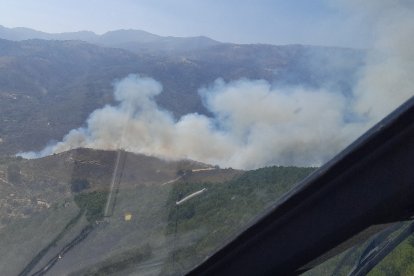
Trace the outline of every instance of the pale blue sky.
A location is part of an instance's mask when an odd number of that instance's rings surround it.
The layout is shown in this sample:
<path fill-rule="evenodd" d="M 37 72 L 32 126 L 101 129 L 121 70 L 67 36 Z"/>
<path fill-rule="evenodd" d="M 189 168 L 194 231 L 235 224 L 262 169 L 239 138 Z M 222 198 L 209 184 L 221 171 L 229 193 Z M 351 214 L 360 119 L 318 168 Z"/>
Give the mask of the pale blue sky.
<path fill-rule="evenodd" d="M 0 24 L 9 27 L 27 27 L 48 32 L 61 32 L 68 31 L 89 30 L 99 33 L 117 29 L 139 29 L 161 35 L 184 36 L 191 36 L 204 35 L 224 42 L 288 44 L 294 43 L 343 46 L 366 47 L 370 45 L 370 25 L 357 20 L 344 10 L 340 9 L 328 0 L 134 0 L 0 0 Z"/>

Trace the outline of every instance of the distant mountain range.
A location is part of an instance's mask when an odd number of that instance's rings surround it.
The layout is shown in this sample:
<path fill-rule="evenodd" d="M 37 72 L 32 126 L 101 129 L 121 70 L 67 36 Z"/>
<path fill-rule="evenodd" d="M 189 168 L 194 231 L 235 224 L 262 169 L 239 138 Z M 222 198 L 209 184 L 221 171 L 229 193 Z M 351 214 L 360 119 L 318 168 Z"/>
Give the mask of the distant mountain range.
<path fill-rule="evenodd" d="M 152 54 L 157 53 L 172 54 L 194 50 L 204 49 L 221 43 L 203 36 L 195 37 L 163 37 L 140 30 L 120 30 L 110 31 L 101 35 L 96 34 L 90 31 L 69 32 L 61 33 L 48 33 L 35 30 L 28 28 L 7 28 L 0 25 L 0 38 L 16 41 L 32 39 L 57 40 L 80 40 L 101 46 L 125 49 L 136 53 L 140 53 L 144 52 Z"/>

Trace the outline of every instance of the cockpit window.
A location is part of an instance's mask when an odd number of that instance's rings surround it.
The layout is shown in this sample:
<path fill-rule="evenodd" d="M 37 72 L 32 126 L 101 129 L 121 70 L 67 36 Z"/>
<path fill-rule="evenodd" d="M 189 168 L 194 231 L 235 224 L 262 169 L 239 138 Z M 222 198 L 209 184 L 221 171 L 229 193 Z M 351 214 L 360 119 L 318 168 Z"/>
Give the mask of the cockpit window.
<path fill-rule="evenodd" d="M 414 36 L 414 6 L 406 1 L 369 1 L 362 5 L 353 1 L 293 1 L 224 1 L 164 1 L 81 2 L 77 1 L 42 2 L 27 0 L 18 2 L 7 0 L 0 4 L 0 52 L 0 257 L 0 275 L 183 275 L 207 259 L 275 208 L 286 193 L 294 191 L 299 183 L 333 158 L 383 118 L 414 95 L 414 54 L 411 41 Z M 402 273 L 410 274 L 412 270 L 411 221 L 388 225 L 354 246 L 320 263 L 304 275 L 341 275 L 371 271 L 371 275 Z"/>

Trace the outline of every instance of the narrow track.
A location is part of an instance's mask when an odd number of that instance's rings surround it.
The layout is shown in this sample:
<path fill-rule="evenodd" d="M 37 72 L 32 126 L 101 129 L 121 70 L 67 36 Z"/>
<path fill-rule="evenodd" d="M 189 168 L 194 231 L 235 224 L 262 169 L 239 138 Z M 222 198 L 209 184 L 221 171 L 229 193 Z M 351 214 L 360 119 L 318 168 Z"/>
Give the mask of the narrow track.
<path fill-rule="evenodd" d="M 31 275 L 32 276 L 39 276 L 44 275 L 60 260 L 64 257 L 64 255 L 85 239 L 86 239 L 88 235 L 92 232 L 94 228 L 92 225 L 87 225 L 89 226 L 84 227 L 78 236 L 77 236 L 60 250 L 57 254 L 48 261 L 45 266 L 44 266 L 40 269 Z"/>

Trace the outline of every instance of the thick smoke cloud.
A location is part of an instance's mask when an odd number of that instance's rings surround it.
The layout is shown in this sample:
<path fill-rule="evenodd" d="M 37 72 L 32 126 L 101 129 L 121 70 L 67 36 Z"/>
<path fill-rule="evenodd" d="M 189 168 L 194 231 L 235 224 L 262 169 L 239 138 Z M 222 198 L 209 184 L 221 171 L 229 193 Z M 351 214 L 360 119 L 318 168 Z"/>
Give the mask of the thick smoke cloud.
<path fill-rule="evenodd" d="M 282 165 L 317 166 L 327 161 L 371 126 L 414 94 L 414 6 L 407 1 L 385 0 L 383 1 L 365 1 L 362 7 L 359 1 L 338 1 L 357 14 L 369 19 L 375 26 L 375 46 L 370 55 L 366 67 L 362 71 L 351 95 L 346 96 L 336 91 L 318 90 L 311 90 L 299 87 L 275 88 L 264 80 L 242 80 L 226 83 L 221 80 L 199 91 L 206 106 L 213 116 L 209 117 L 195 113 L 184 116 L 177 120 L 168 112 L 157 106 L 154 97 L 162 92 L 162 85 L 152 79 L 131 75 L 115 84 L 115 99 L 120 103 L 115 106 L 108 105 L 93 112 L 89 117 L 84 128 L 80 128 L 70 131 L 61 142 L 49 146 L 40 152 L 21 153 L 23 157 L 34 158 L 81 147 L 101 149 L 124 149 L 129 151 L 171 159 L 187 158 L 221 166 L 248 169 L 275 164 Z"/>
<path fill-rule="evenodd" d="M 88 118 L 86 127 L 70 131 L 61 142 L 47 147 L 39 153 L 23 153 L 24 157 L 38 157 L 80 147 L 103 149 L 123 149 L 134 152 L 174 159 L 181 158 L 188 158 L 226 167 L 230 166 L 238 168 L 254 168 L 270 164 L 295 165 L 319 165 L 356 137 L 356 133 L 360 133 L 363 126 L 356 122 L 344 122 L 347 111 L 347 99 L 341 95 L 322 90 L 311 91 L 300 88 L 294 88 L 282 90 L 274 89 L 265 81 L 254 81 L 244 80 L 228 83 L 218 80 L 210 87 L 199 90 L 207 107 L 215 116 L 211 118 L 198 114 L 189 114 L 176 121 L 168 112 L 159 108 L 153 98 L 162 91 L 162 85 L 152 79 L 131 75 L 115 84 L 115 99 L 120 103 L 115 106 L 108 105 L 93 112 Z"/>

